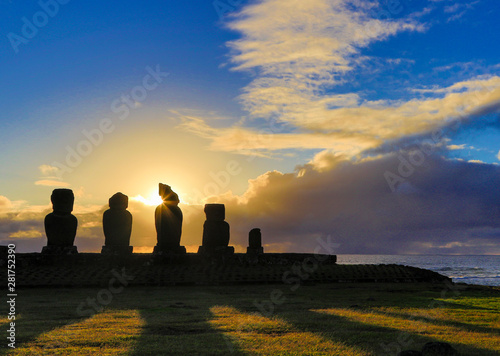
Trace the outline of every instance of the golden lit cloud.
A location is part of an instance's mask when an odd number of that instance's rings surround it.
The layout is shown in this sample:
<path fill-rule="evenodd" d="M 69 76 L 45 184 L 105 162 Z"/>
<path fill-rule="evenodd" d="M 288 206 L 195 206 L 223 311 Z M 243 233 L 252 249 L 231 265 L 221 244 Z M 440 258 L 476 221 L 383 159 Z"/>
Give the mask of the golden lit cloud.
<path fill-rule="evenodd" d="M 61 187 L 65 188 L 70 186 L 70 184 L 68 183 L 56 180 L 43 179 L 35 182 L 35 185 L 45 186 L 54 187 Z"/>
<path fill-rule="evenodd" d="M 378 146 L 382 141 L 373 137 L 369 137 L 365 135 L 351 135 L 343 133 L 328 132 L 324 133 L 320 132 L 310 133 L 273 133 L 271 129 L 264 129 L 259 131 L 254 129 L 238 127 L 215 129 L 211 127 L 199 118 L 187 117 L 179 127 L 185 130 L 211 140 L 209 148 L 213 150 L 220 151 L 236 152 L 240 154 L 260 156 L 269 156 L 271 151 L 293 148 L 300 149 L 330 149 L 347 153 L 354 155 L 366 149 Z"/>
<path fill-rule="evenodd" d="M 43 176 L 52 177 L 56 176 L 59 174 L 60 170 L 58 167 L 53 166 L 44 164 L 38 167 Z"/>
<path fill-rule="evenodd" d="M 310 113 L 325 107 L 356 106 L 359 100 L 358 94 L 335 94 L 325 95 L 325 89 L 344 82 L 342 75 L 354 68 L 359 49 L 373 42 L 382 40 L 401 31 L 423 31 L 426 27 L 410 19 L 396 20 L 380 20 L 372 18 L 368 15 L 370 10 L 377 10 L 374 3 L 353 3 L 342 0 L 287 1 L 267 0 L 244 8 L 228 26 L 241 34 L 243 38 L 227 43 L 232 50 L 231 62 L 235 65 L 234 70 L 257 70 L 258 76 L 245 89 L 241 97 L 243 105 L 253 117 L 269 117 L 277 114 L 281 120 L 295 123 L 305 110 Z"/>
<path fill-rule="evenodd" d="M 41 173 L 43 177 L 36 181 L 34 185 L 42 186 L 57 187 L 66 188 L 70 186 L 70 184 L 66 182 L 62 181 L 60 168 L 45 164 L 38 167 L 38 168 Z"/>
<path fill-rule="evenodd" d="M 240 39 L 228 42 L 234 71 L 252 71 L 256 78 L 244 88 L 240 100 L 250 119 L 266 119 L 269 125 L 260 130 L 239 125 L 231 128 L 211 127 L 201 116 L 185 116 L 179 127 L 210 141 L 209 149 L 265 157 L 273 156 L 273 151 L 288 149 L 325 149 L 352 157 L 366 150 L 376 148 L 389 141 L 426 133 L 451 124 L 454 120 L 465 119 L 500 108 L 500 77 L 483 75 L 442 87 L 410 89 L 414 97 L 409 99 L 371 101 L 362 98 L 362 93 L 335 93 L 333 89 L 346 80 L 346 73 L 355 70 L 365 58 L 360 53 L 361 48 L 404 31 L 425 31 L 426 25 L 415 21 L 418 16 L 383 20 L 372 18 L 370 14 L 377 9 L 376 4 L 338 0 L 287 1 L 265 0 L 243 8 L 227 26 L 241 35 Z M 284 123 L 288 126 L 284 129 L 276 126 Z M 391 59 L 395 64 L 400 63 L 400 59 Z"/>
<path fill-rule="evenodd" d="M 264 152 L 290 148 L 303 149 L 329 149 L 352 157 L 367 149 L 375 148 L 389 140 L 397 140 L 409 135 L 423 134 L 450 124 L 453 120 L 466 119 L 487 111 L 497 110 L 500 106 L 500 77 L 495 76 L 486 79 L 457 83 L 447 88 L 433 90 L 440 94 L 445 93 L 443 98 L 414 99 L 406 102 L 391 105 L 367 102 L 359 106 L 330 109 L 324 104 L 315 101 L 305 102 L 295 106 L 295 111 L 289 110 L 283 120 L 295 117 L 291 120 L 298 133 L 274 133 L 272 128 L 260 130 L 238 127 L 215 129 L 199 118 L 186 117 L 180 127 L 201 137 L 211 140 L 210 148 L 215 150 L 258 155 Z"/>
<path fill-rule="evenodd" d="M 33 229 L 29 230 L 21 230 L 10 234 L 9 237 L 10 238 L 38 238 L 43 236 L 43 235 L 40 231 Z"/>

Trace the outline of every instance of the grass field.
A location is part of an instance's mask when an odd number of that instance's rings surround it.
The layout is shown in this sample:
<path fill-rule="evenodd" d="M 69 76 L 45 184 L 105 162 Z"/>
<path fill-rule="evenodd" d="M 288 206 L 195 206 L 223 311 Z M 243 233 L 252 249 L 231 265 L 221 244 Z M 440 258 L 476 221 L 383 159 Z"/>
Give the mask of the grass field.
<path fill-rule="evenodd" d="M 463 355 L 500 355 L 500 289 L 446 284 L 320 284 L 312 286 L 266 285 L 167 287 L 132 287 L 111 290 L 99 288 L 19 289 L 16 304 L 16 350 L 6 348 L 8 341 L 3 336 L 2 354 L 27 355 L 250 355 L 395 355 L 402 349 L 420 349 L 428 341 L 447 341 Z M 8 329 L 7 311 L 0 320 L 3 330 Z"/>

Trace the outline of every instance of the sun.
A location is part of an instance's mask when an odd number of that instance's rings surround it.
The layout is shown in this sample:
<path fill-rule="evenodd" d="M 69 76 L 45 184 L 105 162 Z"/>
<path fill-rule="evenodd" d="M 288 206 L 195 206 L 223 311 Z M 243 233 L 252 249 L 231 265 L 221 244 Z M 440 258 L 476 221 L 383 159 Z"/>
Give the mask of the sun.
<path fill-rule="evenodd" d="M 163 201 L 161 197 L 156 193 L 152 193 L 148 196 L 147 203 L 145 204 L 155 206 L 163 203 Z"/>

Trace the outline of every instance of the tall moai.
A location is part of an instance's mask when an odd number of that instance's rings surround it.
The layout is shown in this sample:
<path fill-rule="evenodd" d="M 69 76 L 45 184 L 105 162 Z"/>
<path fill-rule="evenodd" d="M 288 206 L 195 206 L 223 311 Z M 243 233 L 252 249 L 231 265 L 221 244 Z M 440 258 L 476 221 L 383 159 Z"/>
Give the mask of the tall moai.
<path fill-rule="evenodd" d="M 255 228 L 249 231 L 249 245 L 247 248 L 247 254 L 263 254 L 261 231 L 259 228 Z"/>
<path fill-rule="evenodd" d="M 70 254 L 77 253 L 77 249 L 74 245 L 74 241 L 76 236 L 78 222 L 76 217 L 72 214 L 74 202 L 74 195 L 72 189 L 54 189 L 51 196 L 51 201 L 53 205 L 53 212 L 48 214 L 45 218 L 44 222 L 47 239 L 47 246 L 43 246 L 42 253 L 54 254 Z"/>
<path fill-rule="evenodd" d="M 166 253 L 173 254 L 185 254 L 186 251 L 185 247 L 180 245 L 182 230 L 183 215 L 181 210 L 178 205 L 180 201 L 177 194 L 173 192 L 170 186 L 160 183 L 159 184 L 159 194 L 162 198 L 163 202 L 155 209 L 155 225 L 157 233 L 157 244 L 154 249 L 154 254 L 162 254 Z"/>
<path fill-rule="evenodd" d="M 103 230 L 105 237 L 105 246 L 102 247 L 101 253 L 106 254 L 131 254 L 133 251 L 133 246 L 130 246 L 130 239 L 132 227 L 132 214 L 126 210 L 128 206 L 128 196 L 118 192 L 109 199 L 109 209 L 104 212 L 103 217 Z"/>
<path fill-rule="evenodd" d="M 204 210 L 206 217 L 203 227 L 202 247 L 201 245 L 197 253 L 208 254 L 219 253 L 230 254 L 234 253 L 234 247 L 228 246 L 230 238 L 230 226 L 225 220 L 225 208 L 224 204 L 206 204 Z"/>

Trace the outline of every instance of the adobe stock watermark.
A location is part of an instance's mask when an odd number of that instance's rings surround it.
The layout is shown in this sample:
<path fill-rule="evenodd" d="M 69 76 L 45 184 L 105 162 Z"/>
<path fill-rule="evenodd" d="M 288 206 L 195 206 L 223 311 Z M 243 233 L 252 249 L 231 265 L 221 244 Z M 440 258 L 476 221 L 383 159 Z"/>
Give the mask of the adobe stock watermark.
<path fill-rule="evenodd" d="M 98 291 L 95 298 L 88 297 L 85 302 L 81 302 L 76 309 L 77 314 L 82 317 L 85 316 L 89 317 L 102 311 L 104 307 L 111 303 L 115 295 L 122 292 L 126 286 L 128 286 L 129 282 L 136 278 L 127 274 L 124 266 L 120 273 L 114 269 L 111 271 L 114 277 L 109 280 L 107 288 L 104 288 Z"/>
<path fill-rule="evenodd" d="M 431 140 L 425 140 L 409 151 L 406 157 L 401 153 L 398 154 L 399 165 L 396 173 L 392 172 L 388 170 L 384 172 L 384 177 L 392 192 L 396 192 L 398 185 L 405 182 L 407 178 L 411 177 L 415 173 L 416 167 L 422 166 L 425 162 L 427 157 L 431 155 L 435 151 L 435 147 L 444 141 L 444 131 L 441 129 L 436 129 L 431 134 Z"/>
<path fill-rule="evenodd" d="M 284 272 L 282 278 L 282 282 L 287 285 L 290 291 L 294 292 L 306 281 L 310 278 L 313 273 L 317 270 L 321 263 L 327 260 L 329 256 L 335 254 L 340 244 L 333 241 L 331 235 L 327 235 L 326 240 L 321 237 L 316 238 L 317 245 L 314 250 L 314 255 L 307 257 L 300 263 L 295 263 L 289 270 Z M 269 293 L 269 298 L 259 301 L 254 299 L 253 304 L 258 311 L 250 314 L 250 315 L 269 318 L 273 316 L 277 307 L 286 302 L 286 297 L 282 288 L 275 288 Z M 235 331 L 239 334 L 243 333 L 246 323 L 242 320 Z M 229 351 L 233 354 L 234 350 L 232 343 L 224 336 L 225 341 Z"/>
<path fill-rule="evenodd" d="M 80 133 L 85 137 L 77 143 L 75 147 L 66 146 L 66 155 L 64 164 L 58 161 L 52 162 L 52 166 L 57 167 L 57 178 L 62 180 L 63 174 L 73 172 L 75 168 L 79 166 L 85 157 L 89 156 L 93 151 L 97 147 L 103 143 L 106 135 L 112 133 L 116 128 L 114 121 L 109 118 L 103 118 L 95 128 L 89 130 L 85 129 Z M 148 92 L 155 90 L 168 74 L 167 72 L 161 72 L 160 65 L 156 65 L 155 70 L 148 65 L 145 69 L 147 73 L 143 78 L 141 84 L 132 88 L 129 93 L 123 94 L 111 102 L 110 109 L 115 115 L 114 120 L 118 122 L 122 121 L 128 118 L 132 110 L 138 109 L 148 96 Z"/>
<path fill-rule="evenodd" d="M 213 6 L 218 15 L 219 19 L 220 20 L 221 20 L 229 13 L 234 12 L 237 8 L 239 6 L 243 3 L 243 0 L 214 0 L 212 3 Z"/>
<path fill-rule="evenodd" d="M 50 19 L 55 17 L 59 13 L 60 5 L 65 5 L 71 1 L 69 0 L 41 0 L 37 3 L 40 7 L 40 11 L 35 12 L 30 18 L 26 17 L 21 18 L 22 25 L 19 34 L 12 32 L 8 33 L 7 37 L 15 53 L 19 53 L 19 46 L 28 44 L 38 33 L 40 29 L 44 27 L 49 23 Z"/>

